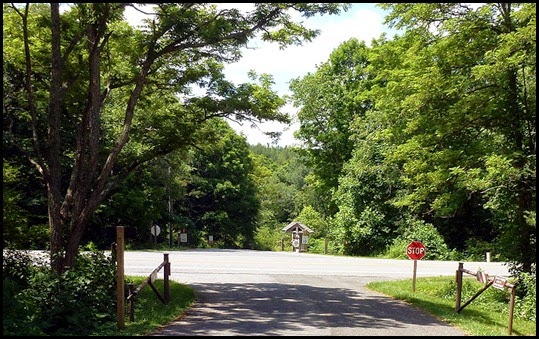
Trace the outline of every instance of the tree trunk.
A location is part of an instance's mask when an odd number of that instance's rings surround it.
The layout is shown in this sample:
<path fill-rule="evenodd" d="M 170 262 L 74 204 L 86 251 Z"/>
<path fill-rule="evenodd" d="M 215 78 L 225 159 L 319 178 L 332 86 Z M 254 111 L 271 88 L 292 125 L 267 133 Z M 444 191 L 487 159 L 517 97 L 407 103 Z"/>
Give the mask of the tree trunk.
<path fill-rule="evenodd" d="M 62 94 L 61 74 L 63 67 L 61 53 L 60 25 L 59 4 L 55 3 L 51 3 L 51 32 L 52 40 L 51 45 L 52 53 L 50 97 L 48 111 L 48 142 L 49 146 L 48 163 L 48 181 L 46 177 L 48 196 L 48 211 L 51 234 L 51 267 L 58 273 L 62 273 L 64 265 L 61 253 L 63 246 L 63 234 L 65 227 L 63 219 L 60 212 L 61 204 L 61 175 L 60 152 L 61 147 L 60 136 L 60 122 Z"/>

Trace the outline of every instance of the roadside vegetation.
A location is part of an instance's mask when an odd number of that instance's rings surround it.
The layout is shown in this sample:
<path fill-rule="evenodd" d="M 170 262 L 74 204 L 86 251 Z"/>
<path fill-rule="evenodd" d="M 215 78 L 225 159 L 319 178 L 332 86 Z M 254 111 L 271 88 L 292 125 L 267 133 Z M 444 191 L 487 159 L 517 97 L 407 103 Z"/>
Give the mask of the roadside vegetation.
<path fill-rule="evenodd" d="M 116 320 L 115 273 L 115 263 L 100 251 L 89 248 L 86 255 L 78 257 L 78 269 L 70 270 L 60 276 L 55 275 L 47 264 L 36 262 L 27 252 L 13 251 L 4 251 L 3 280 L 3 335 L 67 336 L 129 336 L 146 335 L 182 316 L 195 302 L 195 291 L 185 285 L 170 280 L 170 303 L 164 306 L 149 285 L 144 287 L 137 297 L 135 304 L 134 321 L 129 321 L 129 309 L 126 301 L 125 328 L 119 331 Z M 489 288 L 459 313 L 455 312 L 456 286 L 455 277 L 421 277 L 416 280 L 416 291 L 412 292 L 412 280 L 370 282 L 366 287 L 415 306 L 456 327 L 473 336 L 493 335 L 508 335 L 509 292 Z M 517 286 L 512 335 L 536 336 L 536 278 L 534 269 L 533 274 L 522 274 Z M 474 279 L 464 277 L 461 306 L 483 286 Z M 139 286 L 147 277 L 127 276 L 125 280 Z M 155 284 L 158 291 L 163 291 L 163 279 L 156 279 Z"/>
<path fill-rule="evenodd" d="M 164 325 L 166 325 L 179 318 L 195 303 L 195 291 L 186 285 L 172 281 L 169 281 L 170 295 L 170 300 L 168 305 L 164 305 L 149 286 L 144 287 L 137 297 L 135 302 L 134 321 L 129 320 L 129 311 L 126 311 L 125 318 L 125 328 L 121 330 L 118 329 L 116 324 L 109 324 L 109 326 L 96 330 L 93 335 L 100 336 L 144 336 L 155 332 Z M 127 276 L 126 280 L 135 284 L 135 286 L 139 286 L 147 277 L 133 276 Z M 163 291 L 163 279 L 158 279 L 153 283 L 158 291 Z M 129 307 L 127 303 L 125 307 Z"/>
<path fill-rule="evenodd" d="M 119 331 L 117 325 L 115 262 L 101 251 L 89 249 L 86 255 L 80 255 L 77 259 L 77 268 L 70 270 L 59 276 L 52 271 L 49 265 L 36 259 L 26 252 L 16 251 L 3 251 L 3 336 L 121 336 L 144 335 L 153 331 L 161 325 L 166 324 L 182 315 L 195 301 L 195 291 L 185 285 L 170 280 L 170 300 L 168 306 L 162 303 L 150 286 L 145 286 L 137 296 L 135 301 L 134 322 L 129 321 L 129 309 L 126 301 L 125 328 Z M 133 283 L 138 286 L 148 277 L 132 276 L 125 276 L 126 283 Z M 163 289 L 163 279 L 157 279 L 154 283 L 155 288 L 162 293 Z"/>
<path fill-rule="evenodd" d="M 370 282 L 366 287 L 372 290 L 382 293 L 395 299 L 403 301 L 431 314 L 441 320 L 464 331 L 467 335 L 476 336 L 504 336 L 509 335 L 509 302 L 510 296 L 508 290 L 499 290 L 491 286 L 458 313 L 455 310 L 457 285 L 454 277 L 422 277 L 416 279 L 416 291 L 413 292 L 411 279 L 392 281 Z M 517 287 L 517 291 L 529 290 L 530 294 L 527 298 L 522 299 L 517 296 L 514 309 L 514 316 L 511 335 L 526 336 L 536 336 L 536 294 L 535 277 L 531 279 L 525 279 Z M 463 280 L 461 306 L 478 292 L 485 285 L 472 278 L 466 276 Z"/>
<path fill-rule="evenodd" d="M 404 247 L 412 240 L 420 240 L 428 249 L 425 259 L 479 261 L 490 251 L 493 260 L 508 263 L 511 275 L 526 288 L 520 288 L 515 333 L 527 334 L 518 321 L 535 321 L 536 281 L 536 3 L 415 3 L 377 4 L 387 12 L 386 23 L 402 32 L 392 37 L 383 34 L 367 42 L 353 38 L 341 43 L 315 71 L 289 81 L 292 95 L 278 96 L 272 75 L 249 72 L 249 83 L 235 84 L 224 77 L 224 64 L 239 61 L 244 47 L 259 34 L 283 48 L 312 40 L 319 34 L 292 18 L 340 14 L 348 8 L 348 3 L 256 3 L 248 14 L 235 7 L 223 10 L 210 3 L 162 3 L 151 7 L 156 16 L 139 27 L 132 27 L 123 16 L 132 3 L 75 3 L 60 7 L 58 3 L 4 3 L 3 8 L 3 250 L 3 323 L 4 335 L 89 335 L 108 331 L 98 325 L 114 322 L 114 263 L 100 251 L 111 249 L 114 226 L 126 226 L 126 248 L 144 250 L 178 243 L 187 234 L 186 248 L 244 248 L 281 251 L 284 226 L 295 220 L 315 230 L 307 241 L 311 253 L 386 258 L 405 258 Z M 288 103 L 297 108 L 297 146 L 251 145 L 226 122 L 233 121 L 255 125 L 268 121 L 290 123 L 293 119 L 282 110 Z M 42 266 L 23 254 L 7 250 L 47 249 L 52 260 Z M 477 301 L 463 312 L 476 312 L 478 321 L 493 319 L 491 307 L 477 310 Z M 168 318 L 156 307 L 155 317 L 133 332 L 142 332 Z M 383 283 L 396 298 L 405 292 L 389 283 Z M 149 229 L 160 224 L 161 233 L 153 237 Z M 480 334 L 504 332 L 476 328 Z M 415 303 L 420 293 L 405 298 Z M 446 291 L 444 283 L 431 291 Z"/>

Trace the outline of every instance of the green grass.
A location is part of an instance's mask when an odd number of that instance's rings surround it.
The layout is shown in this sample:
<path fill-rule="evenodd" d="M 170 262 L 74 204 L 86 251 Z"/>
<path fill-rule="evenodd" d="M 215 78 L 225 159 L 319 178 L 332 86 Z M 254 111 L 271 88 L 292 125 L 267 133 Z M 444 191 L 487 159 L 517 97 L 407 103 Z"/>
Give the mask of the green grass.
<path fill-rule="evenodd" d="M 509 300 L 510 294 L 508 290 L 503 291 L 490 287 L 458 313 L 455 311 L 456 301 L 456 286 L 455 277 L 422 277 L 416 279 L 416 289 L 413 293 L 413 280 L 383 281 L 369 283 L 366 287 L 372 290 L 382 293 L 395 299 L 403 301 L 429 313 L 441 320 L 460 329 L 468 335 L 473 336 L 509 336 Z M 512 327 L 512 335 L 529 336 L 536 336 L 536 322 L 518 319 L 514 317 Z M 484 286 L 473 278 L 465 277 L 463 283 L 461 306 L 463 305 Z"/>
<path fill-rule="evenodd" d="M 119 329 L 116 323 L 105 326 L 92 335 L 101 336 L 144 336 L 149 334 L 177 319 L 195 303 L 195 294 L 194 290 L 187 286 L 170 280 L 169 283 L 170 300 L 168 305 L 163 304 L 149 285 L 145 286 L 138 295 L 135 302 L 134 321 L 129 321 L 129 302 L 126 302 L 125 325 L 125 329 Z M 134 283 L 138 287 L 147 277 L 127 276 L 125 281 Z M 153 284 L 162 296 L 163 294 L 163 279 L 157 279 Z"/>

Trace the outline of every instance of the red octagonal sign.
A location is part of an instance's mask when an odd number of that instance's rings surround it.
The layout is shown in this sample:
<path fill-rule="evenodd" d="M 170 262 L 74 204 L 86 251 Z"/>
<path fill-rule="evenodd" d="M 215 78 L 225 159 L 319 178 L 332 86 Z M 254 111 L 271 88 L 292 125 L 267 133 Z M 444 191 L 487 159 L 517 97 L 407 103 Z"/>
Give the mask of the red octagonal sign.
<path fill-rule="evenodd" d="M 406 249 L 406 253 L 410 259 L 414 260 L 418 260 L 422 259 L 425 255 L 426 249 L 424 245 L 421 242 L 417 241 L 412 241 L 407 247 Z"/>

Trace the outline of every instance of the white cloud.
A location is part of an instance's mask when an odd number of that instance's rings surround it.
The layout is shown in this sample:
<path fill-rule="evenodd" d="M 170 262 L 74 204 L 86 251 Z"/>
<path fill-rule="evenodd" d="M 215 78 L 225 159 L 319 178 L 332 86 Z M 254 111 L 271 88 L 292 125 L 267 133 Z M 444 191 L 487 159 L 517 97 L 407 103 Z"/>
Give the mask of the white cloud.
<path fill-rule="evenodd" d="M 291 79 L 303 76 L 310 72 L 316 71 L 316 66 L 326 61 L 333 50 L 341 44 L 353 37 L 368 43 L 374 38 L 379 37 L 382 32 L 382 17 L 376 12 L 370 9 L 362 8 L 361 4 L 357 4 L 346 14 L 339 17 L 319 17 L 304 19 L 304 24 L 309 28 L 321 30 L 321 34 L 311 42 L 305 42 L 303 46 L 290 46 L 281 51 L 276 44 L 259 41 L 251 42 L 248 49 L 244 49 L 242 58 L 239 62 L 225 66 L 225 71 L 231 80 L 238 82 L 247 81 L 247 72 L 253 68 L 257 73 L 268 73 L 274 75 L 279 92 L 288 92 L 288 83 Z"/>
<path fill-rule="evenodd" d="M 291 46 L 281 51 L 276 44 L 265 43 L 259 40 L 249 43 L 249 49 L 244 49 L 242 59 L 237 63 L 226 65 L 225 70 L 228 79 L 236 83 L 248 81 L 247 72 L 253 68 L 258 74 L 265 73 L 273 75 L 275 83 L 274 89 L 281 95 L 290 94 L 288 87 L 290 80 L 307 75 L 316 71 L 317 66 L 328 60 L 330 54 L 342 43 L 354 37 L 361 41 L 362 40 L 369 45 L 373 38 L 379 38 L 384 29 L 383 24 L 383 14 L 371 4 L 353 4 L 352 8 L 346 13 L 336 16 L 318 16 L 306 19 L 301 19 L 306 27 L 322 30 L 320 35 L 311 42 L 307 42 L 302 46 Z M 282 136 L 279 142 L 280 147 L 299 143 L 294 139 L 293 134 L 299 127 L 297 120 L 291 126 L 270 122 L 259 125 L 259 129 L 246 125 L 230 124 L 236 131 L 245 135 L 250 144 L 271 144 L 271 140 L 259 131 L 282 131 Z M 283 110 L 295 119 L 297 109 L 288 104 Z"/>
<path fill-rule="evenodd" d="M 368 44 L 375 38 L 379 38 L 383 31 L 387 31 L 387 27 L 383 26 L 383 12 L 373 4 L 365 3 L 354 3 L 348 11 L 339 15 L 316 16 L 309 18 L 304 18 L 294 15 L 294 19 L 302 22 L 306 27 L 321 30 L 320 35 L 311 42 L 305 42 L 303 46 L 290 46 L 281 51 L 277 44 L 266 43 L 258 39 L 250 42 L 247 49 L 243 49 L 241 61 L 226 66 L 224 71 L 228 79 L 237 84 L 250 81 L 247 75 L 250 69 L 259 74 L 266 73 L 273 75 L 275 83 L 274 88 L 281 95 L 290 94 L 288 87 L 290 80 L 315 72 L 317 65 L 327 61 L 331 52 L 341 44 L 353 37 Z M 299 128 L 297 121 L 290 126 L 273 122 L 263 123 L 258 128 L 251 128 L 250 124 L 239 125 L 233 122 L 229 123 L 237 132 L 245 135 L 249 144 L 271 144 L 271 140 L 259 131 L 282 131 L 282 136 L 278 145 L 282 146 L 297 144 L 293 137 L 293 132 Z M 126 17 L 131 24 L 140 24 L 142 14 L 128 7 L 126 11 Z M 220 8 L 239 8 L 245 11 L 252 10 L 252 4 L 219 4 Z M 297 109 L 288 104 L 282 109 L 294 119 Z"/>
<path fill-rule="evenodd" d="M 252 126 L 248 123 L 241 125 L 232 121 L 229 121 L 229 125 L 238 133 L 244 135 L 249 143 L 253 145 L 259 144 L 266 145 L 274 145 L 274 140 L 267 136 L 262 132 L 272 132 L 277 131 L 282 132 L 277 144 L 280 146 L 288 146 L 297 145 L 300 143 L 294 138 L 293 133 L 299 128 L 299 124 L 297 121 L 293 120 L 291 125 L 289 125 L 277 122 L 266 122 L 258 125 L 258 128 Z M 281 109 L 293 118 L 296 114 L 297 108 L 292 107 L 292 105 L 288 104 Z"/>

